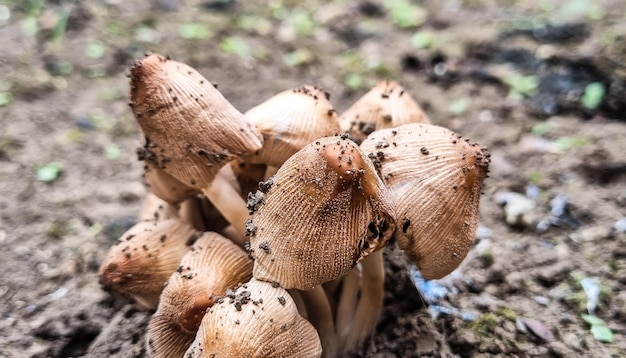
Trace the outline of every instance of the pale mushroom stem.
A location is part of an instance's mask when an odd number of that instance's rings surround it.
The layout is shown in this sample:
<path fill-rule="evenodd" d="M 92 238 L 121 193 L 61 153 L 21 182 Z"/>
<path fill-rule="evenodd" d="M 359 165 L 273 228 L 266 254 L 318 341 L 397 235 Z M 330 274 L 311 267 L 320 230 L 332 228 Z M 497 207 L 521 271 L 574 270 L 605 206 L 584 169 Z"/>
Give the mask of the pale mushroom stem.
<path fill-rule="evenodd" d="M 357 305 L 353 327 L 347 339 L 346 346 L 346 350 L 352 350 L 358 347 L 373 333 L 383 301 L 384 291 L 384 267 L 382 249 L 371 254 L 362 261 L 361 295 Z"/>
<path fill-rule="evenodd" d="M 348 336 L 352 327 L 359 290 L 360 280 L 359 265 L 351 270 L 344 276 L 342 277 L 341 292 L 339 298 L 339 302 L 337 306 L 336 321 L 336 329 L 339 347 L 344 347 Z"/>
<path fill-rule="evenodd" d="M 333 318 L 330 306 L 325 292 L 320 284 L 309 290 L 301 290 L 300 293 L 306 307 L 309 322 L 315 327 L 318 332 L 323 350 L 322 357 L 327 358 L 333 358 L 337 357 L 337 344 Z"/>
<path fill-rule="evenodd" d="M 184 200 L 180 205 L 179 214 L 181 218 L 193 226 L 196 230 L 201 231 L 205 231 L 207 229 L 202 216 L 200 206 L 201 206 L 200 199 L 196 196 Z"/>
<path fill-rule="evenodd" d="M 298 310 L 298 313 L 303 317 L 307 319 L 308 319 L 308 314 L 307 309 L 301 294 L 301 291 L 296 289 L 287 289 L 288 292 L 292 298 Z"/>
<path fill-rule="evenodd" d="M 222 172 L 219 172 L 209 187 L 202 190 L 202 191 L 224 217 L 231 224 L 234 229 L 234 234 L 232 238 L 234 242 L 243 247 L 246 240 L 245 231 L 246 221 L 250 218 L 245 201 L 241 198 L 240 194 L 232 185 Z"/>

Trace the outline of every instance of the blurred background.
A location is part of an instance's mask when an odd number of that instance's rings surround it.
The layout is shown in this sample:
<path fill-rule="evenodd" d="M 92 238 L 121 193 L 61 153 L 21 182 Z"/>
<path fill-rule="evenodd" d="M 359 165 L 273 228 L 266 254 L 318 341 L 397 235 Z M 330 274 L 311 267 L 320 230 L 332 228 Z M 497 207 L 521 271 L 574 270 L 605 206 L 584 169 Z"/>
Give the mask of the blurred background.
<path fill-rule="evenodd" d="M 134 223 L 146 192 L 135 150 L 140 146 L 140 132 L 128 107 L 128 80 L 125 74 L 134 60 L 150 50 L 191 65 L 210 80 L 242 112 L 285 89 L 311 83 L 328 91 L 339 114 L 382 79 L 396 80 L 414 97 L 435 124 L 445 126 L 489 148 L 492 155 L 491 176 L 485 184 L 476 245 L 460 269 L 440 282 L 424 283 L 406 264 L 388 263 L 386 305 L 375 339 L 354 356 L 405 357 L 430 356 L 626 356 L 626 68 L 626 3 L 620 0 L 574 0 L 310 1 L 160 0 L 152 2 L 0 0 L 0 291 L 0 357 L 143 356 L 143 334 L 149 315 L 99 289 L 96 273 L 102 258 L 116 239 Z"/>

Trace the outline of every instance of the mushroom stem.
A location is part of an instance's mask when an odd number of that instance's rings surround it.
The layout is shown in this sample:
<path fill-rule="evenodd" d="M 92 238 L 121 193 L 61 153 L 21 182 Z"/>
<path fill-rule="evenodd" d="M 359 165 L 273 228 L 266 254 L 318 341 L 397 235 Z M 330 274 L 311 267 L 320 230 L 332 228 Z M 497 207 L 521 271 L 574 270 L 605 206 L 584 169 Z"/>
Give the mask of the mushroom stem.
<path fill-rule="evenodd" d="M 341 293 L 337 307 L 336 320 L 336 329 L 339 347 L 344 347 L 348 336 L 351 330 L 358 298 L 360 279 L 360 264 L 342 277 Z"/>
<path fill-rule="evenodd" d="M 196 196 L 187 199 L 180 204 L 179 214 L 182 219 L 192 225 L 196 230 L 201 231 L 206 231 L 207 229 L 203 218 L 201 214 L 201 206 L 200 199 Z"/>
<path fill-rule="evenodd" d="M 232 226 L 237 237 L 232 237 L 234 242 L 243 247 L 246 240 L 245 233 L 245 223 L 250 217 L 247 210 L 246 203 L 228 179 L 225 171 L 232 170 L 229 166 L 225 166 L 218 173 L 210 186 L 202 190 L 207 197 Z"/>
<path fill-rule="evenodd" d="M 294 289 L 287 289 L 288 292 L 292 298 L 298 310 L 298 313 L 303 317 L 307 319 L 308 319 L 307 307 L 306 306 L 302 297 L 301 292 L 300 290 Z"/>
<path fill-rule="evenodd" d="M 347 338 L 346 349 L 349 351 L 357 348 L 373 333 L 383 301 L 384 289 L 384 267 L 382 249 L 371 254 L 362 260 L 362 269 L 361 292 L 360 298 L 356 308 L 354 323 L 351 331 Z"/>
<path fill-rule="evenodd" d="M 337 357 L 337 345 L 333 319 L 331 309 L 325 292 L 320 284 L 311 289 L 300 291 L 301 297 L 305 304 L 309 322 L 315 327 L 319 335 L 322 347 L 322 357 L 329 358 Z"/>

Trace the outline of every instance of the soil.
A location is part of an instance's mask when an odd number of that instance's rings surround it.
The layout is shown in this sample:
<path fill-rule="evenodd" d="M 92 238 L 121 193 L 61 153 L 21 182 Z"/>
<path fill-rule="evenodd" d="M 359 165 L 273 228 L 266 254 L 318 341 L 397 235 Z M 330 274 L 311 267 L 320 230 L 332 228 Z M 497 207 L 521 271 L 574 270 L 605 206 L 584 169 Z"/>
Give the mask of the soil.
<path fill-rule="evenodd" d="M 454 356 L 465 357 L 499 356 L 626 357 L 626 121 L 626 3 L 619 0 L 591 1 L 424 1 L 387 7 L 376 1 L 291 2 L 207 1 L 162 0 L 150 2 L 96 1 L 0 1 L 0 271 L 0 357 L 144 357 L 144 334 L 150 313 L 136 309 L 130 302 L 100 289 L 96 272 L 111 243 L 134 223 L 146 192 L 136 151 L 140 144 L 139 130 L 128 106 L 128 83 L 124 72 L 148 49 L 187 63 L 214 82 L 225 96 L 242 112 L 280 91 L 310 83 L 326 90 L 339 114 L 381 79 L 397 79 L 422 106 L 433 121 L 490 148 L 491 174 L 484 187 L 476 244 L 460 268 L 440 282 L 448 293 L 436 301 L 418 292 L 409 277 L 409 264 L 397 249 L 385 250 L 387 269 L 385 304 L 374 338 L 353 356 L 382 357 Z M 600 290 L 594 313 L 614 332 L 611 342 L 597 340 L 580 314 L 587 314 L 589 300 L 580 282 L 595 281 Z M 593 103 L 590 82 L 606 89 L 599 103 Z M 39 169 L 54 162 L 51 174 Z"/>

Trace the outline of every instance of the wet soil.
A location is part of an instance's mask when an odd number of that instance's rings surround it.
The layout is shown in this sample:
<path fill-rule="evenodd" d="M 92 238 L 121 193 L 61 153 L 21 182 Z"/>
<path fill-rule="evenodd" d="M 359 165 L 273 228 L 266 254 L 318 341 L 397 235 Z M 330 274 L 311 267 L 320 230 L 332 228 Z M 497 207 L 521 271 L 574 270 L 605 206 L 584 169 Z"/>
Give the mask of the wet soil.
<path fill-rule="evenodd" d="M 242 112 L 282 90 L 310 83 L 327 91 L 339 114 L 381 79 L 397 79 L 435 122 L 490 148 L 492 172 L 485 185 L 475 246 L 457 272 L 441 281 L 448 293 L 435 304 L 419 294 L 409 276 L 409 265 L 397 248 L 385 251 L 387 272 L 385 304 L 374 338 L 353 356 L 374 357 L 481 357 L 485 356 L 626 357 L 626 228 L 626 36 L 626 5 L 621 1 L 417 1 L 409 8 L 399 10 L 376 1 L 290 2 L 199 1 L 161 0 L 152 2 L 0 1 L 0 298 L 0 357 L 144 357 L 144 333 L 150 314 L 101 289 L 95 272 L 112 242 L 134 223 L 146 191 L 136 151 L 141 138 L 128 104 L 128 81 L 124 72 L 148 49 L 190 64 L 212 82 Z M 597 340 L 580 314 L 588 313 L 588 298 L 581 283 L 587 277 L 600 287 L 595 313 L 615 335 L 610 343 Z M 37 170 L 50 164 L 61 171 L 47 179 Z M 595 105 L 589 84 L 601 85 L 604 92 Z"/>

